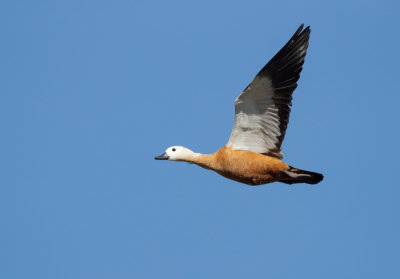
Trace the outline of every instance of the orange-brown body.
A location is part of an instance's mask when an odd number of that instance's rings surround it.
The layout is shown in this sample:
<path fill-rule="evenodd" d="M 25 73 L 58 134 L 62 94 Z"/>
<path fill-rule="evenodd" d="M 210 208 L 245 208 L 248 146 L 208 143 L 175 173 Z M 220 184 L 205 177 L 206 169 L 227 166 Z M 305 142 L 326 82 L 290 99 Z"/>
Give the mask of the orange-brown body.
<path fill-rule="evenodd" d="M 283 172 L 289 170 L 290 168 L 287 164 L 276 158 L 249 151 L 237 150 L 233 150 L 224 146 L 215 153 L 208 155 L 199 155 L 193 158 L 192 162 L 204 168 L 212 170 L 225 177 L 236 181 L 250 185 L 259 185 L 281 180 L 288 176 Z"/>

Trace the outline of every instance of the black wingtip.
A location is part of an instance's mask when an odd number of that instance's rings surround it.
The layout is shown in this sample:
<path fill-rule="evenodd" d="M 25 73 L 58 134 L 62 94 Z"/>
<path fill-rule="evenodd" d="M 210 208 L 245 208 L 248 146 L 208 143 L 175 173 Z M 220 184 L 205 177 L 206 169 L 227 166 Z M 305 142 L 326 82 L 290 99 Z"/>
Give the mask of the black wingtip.
<path fill-rule="evenodd" d="M 308 32 L 310 30 L 310 26 L 306 26 L 308 27 L 304 28 L 304 23 L 302 23 L 296 31 L 293 37 L 295 37 L 301 33 L 304 32 Z"/>
<path fill-rule="evenodd" d="M 291 44 L 295 41 L 302 37 L 307 37 L 307 41 L 309 36 L 309 35 L 311 31 L 310 26 L 308 26 L 305 28 L 304 29 L 304 24 L 301 24 L 284 47 L 289 47 L 287 46 Z"/>
<path fill-rule="evenodd" d="M 293 40 L 297 37 L 298 37 L 301 32 L 302 32 L 304 25 L 305 24 L 301 24 L 300 26 L 293 35 L 289 41 L 289 42 Z"/>
<path fill-rule="evenodd" d="M 281 134 L 278 138 L 278 143 L 275 149 L 269 151 L 273 154 L 280 154 L 281 148 L 281 144 L 284 138 L 289 119 L 290 109 L 293 91 L 296 89 L 302 67 L 303 66 L 309 43 L 310 31 L 310 25 L 303 29 L 305 24 L 301 24 L 300 26 L 289 40 L 273 58 L 262 69 L 257 75 L 269 77 L 274 90 L 274 96 L 273 98 L 275 105 L 278 109 L 278 114 L 280 123 L 279 126 Z"/>
<path fill-rule="evenodd" d="M 304 23 L 302 23 L 298 29 L 297 28 L 296 34 L 299 34 L 302 30 L 303 32 L 306 31 L 310 30 L 310 26 L 305 27 L 305 29 L 304 27 Z M 303 31 L 303 27 L 304 29 Z"/>

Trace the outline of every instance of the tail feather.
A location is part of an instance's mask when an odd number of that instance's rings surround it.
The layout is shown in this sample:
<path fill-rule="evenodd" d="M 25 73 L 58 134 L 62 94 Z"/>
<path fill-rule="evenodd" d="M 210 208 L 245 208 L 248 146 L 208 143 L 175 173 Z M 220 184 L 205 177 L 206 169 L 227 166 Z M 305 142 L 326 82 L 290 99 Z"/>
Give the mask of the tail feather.
<path fill-rule="evenodd" d="M 288 184 L 301 183 L 316 184 L 323 180 L 324 176 L 322 174 L 314 172 L 307 171 L 291 167 L 290 166 L 289 170 L 282 172 L 284 173 L 283 177 L 278 181 Z"/>

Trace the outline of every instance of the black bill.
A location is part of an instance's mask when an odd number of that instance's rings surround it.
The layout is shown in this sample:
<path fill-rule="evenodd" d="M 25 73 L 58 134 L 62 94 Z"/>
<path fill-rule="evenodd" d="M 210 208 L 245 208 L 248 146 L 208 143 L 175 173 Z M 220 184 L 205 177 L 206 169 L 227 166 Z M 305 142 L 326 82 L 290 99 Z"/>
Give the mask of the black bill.
<path fill-rule="evenodd" d="M 154 159 L 159 160 L 168 160 L 169 156 L 165 153 L 161 155 L 154 158 Z"/>

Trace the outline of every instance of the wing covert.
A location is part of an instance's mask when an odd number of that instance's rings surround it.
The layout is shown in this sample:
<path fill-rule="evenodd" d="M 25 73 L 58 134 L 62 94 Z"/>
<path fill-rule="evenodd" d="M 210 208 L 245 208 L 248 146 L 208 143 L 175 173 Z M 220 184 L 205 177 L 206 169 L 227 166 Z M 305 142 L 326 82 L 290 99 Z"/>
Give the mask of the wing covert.
<path fill-rule="evenodd" d="M 292 94 L 296 88 L 298 79 L 299 79 L 307 49 L 310 32 L 310 26 L 304 29 L 302 24 L 292 37 L 285 45 L 262 69 L 244 91 L 240 94 L 235 103 L 235 119 L 233 129 L 227 147 L 239 150 L 247 150 L 282 158 L 281 145 L 284 138 L 289 119 Z"/>

